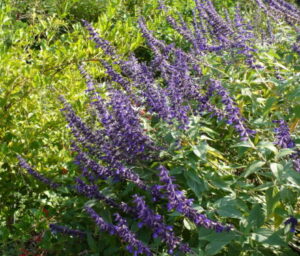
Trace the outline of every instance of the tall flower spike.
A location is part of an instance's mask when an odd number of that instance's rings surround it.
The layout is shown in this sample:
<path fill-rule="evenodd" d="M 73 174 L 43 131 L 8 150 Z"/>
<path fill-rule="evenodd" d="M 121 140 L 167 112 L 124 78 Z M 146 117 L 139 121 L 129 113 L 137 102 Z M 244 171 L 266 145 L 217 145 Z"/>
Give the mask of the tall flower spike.
<path fill-rule="evenodd" d="M 51 230 L 52 233 L 60 233 L 73 236 L 76 237 L 80 237 L 82 238 L 86 236 L 86 233 L 82 231 L 68 228 L 68 227 L 63 226 L 55 224 L 50 224 L 49 226 Z"/>
<path fill-rule="evenodd" d="M 245 119 L 241 117 L 240 111 L 236 104 L 230 96 L 226 89 L 221 85 L 220 81 L 214 80 L 211 79 L 209 85 L 208 91 L 207 93 L 209 97 L 213 95 L 214 94 L 221 96 L 221 101 L 224 105 L 225 106 L 226 118 L 227 123 L 233 126 L 240 135 L 240 136 L 242 140 L 246 140 L 252 136 L 256 132 L 247 128 L 244 123 Z"/>
<path fill-rule="evenodd" d="M 114 121 L 108 125 L 104 124 L 105 129 L 105 133 L 111 144 L 112 152 L 110 156 L 106 156 L 112 165 L 116 160 L 128 161 L 129 162 L 135 159 L 140 158 L 145 159 L 148 157 L 146 153 L 147 150 L 155 149 L 154 143 L 152 141 L 148 136 L 144 134 L 143 130 L 138 117 L 137 111 L 135 111 L 131 105 L 129 97 L 122 92 L 118 90 L 113 90 L 110 95 L 111 99 L 109 105 L 111 109 L 111 113 Z"/>
<path fill-rule="evenodd" d="M 146 109 L 151 113 L 155 113 L 161 118 L 166 121 L 170 121 L 170 112 L 169 107 L 167 103 L 167 94 L 165 88 L 160 87 L 155 81 L 154 77 L 154 73 L 152 69 L 144 63 L 139 63 L 135 57 L 131 56 L 129 60 L 122 63 L 121 66 L 123 72 L 133 81 L 134 85 L 137 89 L 137 93 L 141 96 L 142 100 L 141 105 L 145 106 Z"/>
<path fill-rule="evenodd" d="M 122 77 L 119 73 L 114 70 L 112 66 L 107 63 L 106 61 L 102 60 L 101 62 L 104 67 L 105 67 L 106 71 L 106 73 L 110 76 L 112 80 L 122 86 L 122 87 L 127 93 L 131 93 L 131 86 L 130 82 Z"/>
<path fill-rule="evenodd" d="M 290 135 L 290 131 L 288 126 L 286 122 L 283 120 L 274 120 L 273 123 L 275 123 L 279 125 L 278 127 L 274 129 L 276 136 L 276 140 L 275 144 L 279 145 L 279 147 L 284 148 L 294 148 L 296 145 L 294 141 L 292 139 Z M 294 169 L 298 172 L 300 172 L 300 150 L 296 148 L 296 152 L 290 155 L 291 161 L 292 159 Z"/>
<path fill-rule="evenodd" d="M 131 214 L 135 212 L 132 207 L 131 207 L 127 204 L 123 202 L 119 203 L 113 199 L 106 196 L 100 192 L 98 186 L 94 185 L 89 185 L 84 182 L 79 178 L 76 178 L 76 184 L 75 188 L 79 194 L 81 194 L 89 198 L 93 199 L 97 199 L 102 201 L 107 205 L 116 209 L 120 210 L 125 213 L 131 213 Z"/>
<path fill-rule="evenodd" d="M 290 135 L 290 131 L 288 126 L 286 122 L 283 120 L 274 120 L 273 123 L 275 123 L 279 125 L 278 127 L 274 129 L 276 136 L 276 143 L 279 147 L 284 148 L 294 148 L 295 146 L 295 144 Z"/>
<path fill-rule="evenodd" d="M 118 236 L 121 240 L 124 243 L 128 244 L 126 247 L 127 250 L 134 255 L 136 255 L 143 254 L 147 256 L 151 256 L 153 255 L 150 249 L 147 247 L 140 241 L 136 238 L 135 234 L 130 231 L 127 225 L 127 223 L 119 214 L 115 214 L 115 219 L 117 223 L 115 226 L 107 223 L 90 207 L 85 206 L 84 208 L 100 229 L 102 231 L 108 232 L 109 234 Z"/>
<path fill-rule="evenodd" d="M 174 234 L 172 226 L 167 226 L 164 222 L 162 215 L 157 214 L 148 207 L 143 197 L 135 195 L 132 197 L 134 198 L 133 202 L 135 203 L 136 207 L 136 212 L 137 216 L 140 221 L 139 226 L 140 227 L 144 225 L 149 227 L 152 229 L 154 238 L 159 237 L 166 243 L 169 249 L 168 253 L 172 254 L 177 247 L 180 250 L 184 253 L 190 252 L 189 246 L 181 243 L 181 239 Z"/>
<path fill-rule="evenodd" d="M 111 56 L 115 56 L 115 50 L 110 44 L 108 41 L 100 37 L 99 35 L 89 22 L 85 21 L 87 20 L 82 20 L 83 24 L 89 32 L 90 36 L 91 36 L 90 39 L 94 41 L 96 44 L 96 46 L 97 48 L 101 48 L 106 54 Z"/>
<path fill-rule="evenodd" d="M 101 165 L 95 161 L 89 158 L 88 155 L 83 152 L 79 149 L 77 147 L 78 156 L 77 154 L 75 163 L 80 165 L 83 168 L 89 168 L 96 176 L 97 177 L 104 180 L 108 179 L 110 177 L 117 177 L 122 180 L 125 181 L 129 181 L 135 184 L 142 189 L 146 189 L 147 188 L 145 184 L 141 179 L 138 174 L 131 170 L 132 169 L 127 168 L 119 162 L 115 162 L 107 167 Z"/>
<path fill-rule="evenodd" d="M 225 226 L 217 222 L 213 221 L 209 219 L 204 215 L 199 213 L 193 208 L 192 209 L 193 200 L 189 199 L 184 196 L 183 192 L 177 189 L 177 185 L 173 184 L 173 180 L 169 175 L 169 171 L 163 166 L 161 166 L 158 168 L 160 172 L 159 177 L 160 175 L 160 181 L 166 184 L 158 188 L 160 190 L 165 191 L 160 193 L 162 198 L 166 197 L 168 201 L 167 209 L 170 211 L 174 209 L 181 213 L 195 223 L 196 225 L 203 226 L 208 229 L 214 229 L 216 232 L 229 231 L 231 230 L 231 226 Z M 155 195 L 158 195 L 157 191 L 156 192 Z M 157 186 L 156 185 L 156 190 L 157 190 Z"/>
<path fill-rule="evenodd" d="M 85 206 L 84 208 L 86 211 L 95 222 L 101 231 L 103 231 L 107 232 L 112 235 L 116 234 L 116 232 L 115 227 L 111 224 L 106 223 L 91 207 Z"/>
<path fill-rule="evenodd" d="M 89 93 L 93 93 L 95 89 L 94 83 L 92 78 L 89 73 L 85 70 L 85 68 L 83 64 L 79 65 L 79 68 L 78 68 L 81 74 L 86 80 L 87 88 L 87 92 Z"/>
<path fill-rule="evenodd" d="M 101 145 L 104 143 L 103 138 L 103 136 L 97 136 L 85 122 L 78 116 L 76 114 L 69 103 L 62 96 L 58 99 L 60 99 L 64 105 L 64 108 L 60 110 L 62 111 L 65 117 L 68 122 L 73 134 L 77 141 L 79 143 L 85 147 L 86 148 L 88 148 L 97 145 Z"/>
<path fill-rule="evenodd" d="M 126 248 L 130 253 L 133 253 L 133 255 L 137 255 L 142 254 L 147 256 L 151 256 L 153 255 L 150 249 L 140 241 L 136 238 L 135 234 L 129 230 L 126 220 L 121 217 L 117 212 L 115 215 L 115 219 L 117 223 L 117 225 L 115 225 L 115 231 L 116 235 L 120 237 L 123 242 L 128 244 Z"/>
<path fill-rule="evenodd" d="M 298 220 L 294 217 L 292 216 L 283 223 L 286 225 L 290 225 L 290 232 L 294 232 L 293 233 L 296 231 L 296 227 L 298 224 Z"/>
<path fill-rule="evenodd" d="M 19 165 L 23 168 L 27 170 L 27 172 L 38 180 L 53 188 L 57 188 L 61 185 L 52 181 L 36 171 L 27 163 L 25 159 L 18 155 L 17 157 L 19 161 Z"/>

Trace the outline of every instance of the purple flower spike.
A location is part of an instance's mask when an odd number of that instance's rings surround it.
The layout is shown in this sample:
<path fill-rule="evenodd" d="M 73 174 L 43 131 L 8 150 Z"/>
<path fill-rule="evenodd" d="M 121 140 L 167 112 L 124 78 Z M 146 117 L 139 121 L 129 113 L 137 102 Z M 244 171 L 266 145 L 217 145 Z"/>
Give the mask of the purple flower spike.
<path fill-rule="evenodd" d="M 248 129 L 245 124 L 244 125 L 245 120 L 241 115 L 239 108 L 238 108 L 236 103 L 229 94 L 227 90 L 221 85 L 220 81 L 214 80 L 210 80 L 209 88 L 208 89 L 207 96 L 210 97 L 214 94 L 216 94 L 220 96 L 221 97 L 221 101 L 224 105 L 226 114 L 225 118 L 228 124 L 233 126 L 240 135 L 240 136 L 242 140 L 246 140 L 252 136 L 255 132 L 255 131 Z"/>
<path fill-rule="evenodd" d="M 217 222 L 213 221 L 209 219 L 204 215 L 199 213 L 192 207 L 193 199 L 189 199 L 184 196 L 183 192 L 177 189 L 177 185 L 173 184 L 173 179 L 169 175 L 169 171 L 163 166 L 159 166 L 160 175 L 159 173 L 160 179 L 165 185 L 161 188 L 164 190 L 165 194 L 161 193 L 161 198 L 167 197 L 168 202 L 167 208 L 170 211 L 174 209 L 181 213 L 192 221 L 197 225 L 202 226 L 209 229 L 214 229 L 216 232 L 229 231 L 231 230 L 231 226 L 224 226 Z"/>
<path fill-rule="evenodd" d="M 20 156 L 17 156 L 17 157 L 19 161 L 19 165 L 23 168 L 27 170 L 27 172 L 38 180 L 53 188 L 57 188 L 61 185 L 59 184 L 54 182 L 44 176 L 36 171 L 27 163 L 25 159 Z"/>
<path fill-rule="evenodd" d="M 117 223 L 115 227 L 115 231 L 116 235 L 120 237 L 122 241 L 123 242 L 128 244 L 128 246 L 126 247 L 128 251 L 134 255 L 145 254 L 143 255 L 151 256 L 153 255 L 149 248 L 136 238 L 136 236 L 128 228 L 126 220 L 121 217 L 117 212 L 115 215 L 115 219 Z"/>
<path fill-rule="evenodd" d="M 141 227 L 144 225 L 149 227 L 152 229 L 154 238 L 159 237 L 166 243 L 169 249 L 169 253 L 179 247 L 179 251 L 180 250 L 185 253 L 192 251 L 187 244 L 182 244 L 180 238 L 175 236 L 172 226 L 167 226 L 164 222 L 162 215 L 157 214 L 148 207 L 143 197 L 140 197 L 134 194 L 133 198 L 134 198 L 133 202 L 135 203 L 137 216 L 140 221 L 139 226 Z"/>
<path fill-rule="evenodd" d="M 295 143 L 292 139 L 291 137 L 289 128 L 287 124 L 284 120 L 275 120 L 272 122 L 280 125 L 278 127 L 274 129 L 276 136 L 276 140 L 275 144 L 282 148 L 295 148 L 296 144 Z M 296 152 L 290 155 L 290 157 L 292 160 L 294 168 L 297 172 L 300 172 L 300 150 L 296 148 Z"/>
<path fill-rule="evenodd" d="M 115 227 L 111 224 L 106 223 L 91 207 L 84 206 L 86 207 L 84 207 L 86 211 L 95 222 L 102 232 L 103 231 L 107 232 L 112 235 L 116 234 Z"/>
<path fill-rule="evenodd" d="M 119 214 L 115 213 L 115 219 L 117 223 L 115 226 L 111 224 L 106 223 L 91 207 L 86 206 L 85 209 L 90 216 L 95 222 L 102 232 L 103 231 L 108 232 L 109 234 L 118 236 L 121 240 L 124 243 L 128 244 L 126 248 L 127 248 L 128 251 L 134 255 L 145 254 L 143 255 L 151 256 L 153 255 L 149 248 L 142 243 L 141 241 L 136 238 L 135 234 L 130 231 L 127 225 L 127 224 L 126 220 L 122 218 Z"/>
<path fill-rule="evenodd" d="M 96 43 L 96 47 L 99 48 L 100 48 L 108 55 L 113 56 L 115 55 L 115 51 L 113 47 L 112 47 L 108 41 L 100 37 L 99 35 L 89 22 L 85 21 L 87 20 L 82 20 L 83 24 L 89 32 L 90 36 L 91 36 L 90 39 L 94 41 Z"/>
<path fill-rule="evenodd" d="M 294 232 L 293 233 L 296 231 L 296 227 L 298 224 L 298 220 L 294 217 L 292 216 L 284 222 L 285 225 L 289 225 L 290 223 L 290 232 Z"/>
<path fill-rule="evenodd" d="M 295 146 L 295 144 L 291 138 L 289 128 L 287 124 L 284 120 L 274 120 L 273 123 L 275 123 L 279 125 L 278 127 L 274 129 L 276 136 L 277 141 L 276 142 L 277 145 L 282 148 L 294 148 Z"/>
<path fill-rule="evenodd" d="M 55 224 L 50 224 L 49 226 L 51 230 L 52 233 L 60 233 L 77 237 L 81 237 L 82 238 L 86 236 L 86 233 L 79 230 L 76 230 L 68 228 L 69 227 L 62 226 Z"/>

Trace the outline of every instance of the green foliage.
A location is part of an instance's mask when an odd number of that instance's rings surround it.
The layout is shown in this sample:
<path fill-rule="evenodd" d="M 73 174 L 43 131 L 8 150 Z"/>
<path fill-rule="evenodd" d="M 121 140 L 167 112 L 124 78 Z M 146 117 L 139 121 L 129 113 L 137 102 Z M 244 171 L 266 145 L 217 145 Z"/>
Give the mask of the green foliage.
<path fill-rule="evenodd" d="M 72 192 L 67 189 L 50 193 L 44 185 L 27 176 L 17 165 L 16 155 L 21 154 L 47 176 L 66 183 L 70 182 L 77 173 L 70 150 L 70 135 L 60 111 L 61 106 L 56 97 L 62 94 L 71 102 L 78 113 L 83 114 L 86 108 L 85 86 L 76 66 L 81 62 L 87 63 L 89 71 L 99 83 L 103 80 L 104 72 L 98 65 L 98 60 L 103 58 L 103 52 L 95 49 L 79 20 L 84 19 L 91 21 L 101 36 L 113 42 L 119 54 L 125 57 L 134 52 L 140 60 L 150 60 L 151 54 L 139 32 L 136 23 L 139 12 L 147 18 L 148 26 L 160 38 L 169 43 L 173 41 L 184 48 L 189 47 L 182 39 L 165 21 L 165 14 L 157 9 L 157 1 L 90 0 L 86 1 L 68 0 L 5 1 L 0 3 L 0 117 L 0 255 L 18 255 L 24 247 L 34 255 L 47 251 L 49 255 L 100 255 L 117 255 L 120 244 L 117 239 L 99 235 L 96 231 L 88 235 L 87 241 L 80 241 L 59 234 L 53 235 L 48 230 L 48 224 L 53 222 L 66 223 L 76 223 L 78 229 L 94 230 L 94 226 L 80 210 L 85 200 L 74 200 Z M 233 131 L 228 127 L 224 132 L 224 125 L 211 120 L 194 120 L 187 134 L 170 129 L 161 124 L 154 125 L 156 139 L 170 145 L 175 145 L 179 137 L 183 143 L 180 152 L 174 146 L 164 153 L 167 157 L 166 163 L 184 191 L 191 197 L 196 198 L 195 203 L 198 210 L 208 209 L 211 216 L 218 216 L 221 221 L 232 223 L 239 228 L 236 232 L 221 234 L 197 228 L 185 218 L 176 229 L 183 230 L 184 237 L 200 255 L 295 255 L 288 245 L 294 238 L 282 224 L 288 215 L 299 216 L 300 179 L 287 160 L 291 150 L 280 150 L 272 144 L 274 140 L 272 119 L 288 119 L 290 127 L 299 145 L 300 96 L 299 83 L 299 57 L 291 51 L 291 41 L 297 36 L 290 27 L 283 23 L 277 24 L 275 37 L 282 39 L 275 45 L 261 44 L 256 58 L 267 67 L 264 71 L 250 70 L 238 59 L 231 65 L 224 65 L 230 56 L 223 57 L 212 54 L 204 58 L 201 65 L 204 75 L 218 77 L 234 96 L 243 115 L 258 132 L 253 142 L 239 142 L 237 138 L 233 139 Z M 190 20 L 192 1 L 177 1 L 167 1 L 171 14 L 182 13 L 185 20 Z M 218 8 L 232 8 L 235 1 L 216 1 Z M 107 220 L 111 218 L 111 210 L 98 205 Z M 151 237 L 147 232 L 139 232 L 139 237 L 146 242 Z M 172 222 L 182 217 L 168 216 Z M 277 73 L 283 76 L 283 80 L 274 78 Z M 123 191 L 120 197 L 126 197 L 128 191 Z M 244 9 L 250 8 L 247 0 Z"/>

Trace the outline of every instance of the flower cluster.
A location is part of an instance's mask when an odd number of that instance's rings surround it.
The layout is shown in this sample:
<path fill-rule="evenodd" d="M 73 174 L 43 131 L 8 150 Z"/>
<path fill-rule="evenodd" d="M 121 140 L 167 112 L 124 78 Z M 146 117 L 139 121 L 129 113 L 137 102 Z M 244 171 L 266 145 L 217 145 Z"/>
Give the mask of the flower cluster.
<path fill-rule="evenodd" d="M 85 207 L 85 209 L 90 216 L 95 222 L 101 231 L 108 232 L 109 234 L 118 236 L 121 240 L 123 242 L 129 245 L 125 246 L 129 252 L 134 254 L 135 255 L 143 254 L 144 255 L 151 256 L 153 255 L 150 249 L 137 239 L 135 235 L 128 228 L 126 220 L 122 218 L 119 214 L 115 214 L 115 219 L 117 223 L 116 225 L 109 224 L 104 221 L 93 209 L 89 207 Z"/>
<path fill-rule="evenodd" d="M 279 125 L 278 127 L 274 129 L 274 130 L 276 134 L 277 141 L 276 142 L 277 145 L 282 148 L 294 148 L 295 146 L 295 144 L 290 135 L 290 131 L 288 126 L 286 122 L 283 120 L 274 120 L 273 123 L 275 123 Z"/>
<path fill-rule="evenodd" d="M 41 182 L 46 184 L 52 188 L 57 188 L 61 185 L 59 184 L 54 182 L 44 176 L 36 171 L 27 163 L 25 159 L 20 156 L 17 156 L 19 161 L 19 165 L 23 168 L 27 170 L 27 172 Z"/>
<path fill-rule="evenodd" d="M 217 232 L 228 231 L 232 230 L 230 226 L 224 226 L 216 222 L 209 219 L 204 215 L 197 212 L 192 206 L 193 200 L 185 197 L 183 192 L 179 190 L 177 185 L 173 184 L 173 179 L 170 177 L 169 172 L 164 166 L 159 166 L 160 175 L 160 181 L 165 185 L 158 186 L 154 186 L 155 196 L 159 195 L 160 199 L 165 197 L 168 201 L 167 207 L 169 211 L 174 209 L 181 213 L 192 221 L 197 225 L 203 226 L 209 229 L 213 229 Z M 164 191 L 157 194 L 157 190 Z"/>
<path fill-rule="evenodd" d="M 266 1 L 260 0 L 255 0 L 259 7 L 269 16 L 276 20 L 278 20 L 282 18 L 286 20 L 287 23 L 292 24 L 299 24 L 300 22 L 300 12 L 298 8 L 290 3 L 287 2 L 283 0 L 264 0 Z"/>
<path fill-rule="evenodd" d="M 96 46 L 97 48 L 101 48 L 106 54 L 111 55 L 113 56 L 115 53 L 115 51 L 108 41 L 99 36 L 99 35 L 91 25 L 90 23 L 85 20 L 82 21 L 84 25 L 89 32 L 91 37 L 89 38 L 92 40 L 96 43 Z"/>
<path fill-rule="evenodd" d="M 115 215 L 115 219 L 117 223 L 115 227 L 115 231 L 117 235 L 121 238 L 122 241 L 128 244 L 127 249 L 127 250 L 135 255 L 142 254 L 149 256 L 153 255 L 150 249 L 141 242 L 142 241 L 137 240 L 135 235 L 129 229 L 127 223 L 127 221 L 121 217 L 117 212 Z"/>
<path fill-rule="evenodd" d="M 275 143 L 280 147 L 283 148 L 295 148 L 296 144 L 295 143 L 292 139 L 290 135 L 290 131 L 288 126 L 286 122 L 283 120 L 274 120 L 273 123 L 275 123 L 279 125 L 278 127 L 274 129 L 276 135 L 276 139 L 277 139 Z M 294 168 L 297 172 L 300 172 L 300 151 L 298 148 L 295 153 L 291 154 L 290 156 L 292 160 Z"/>
<path fill-rule="evenodd" d="M 208 0 L 204 1 L 195 0 L 196 6 L 193 17 L 192 29 L 181 19 L 180 24 L 170 15 L 167 16 L 167 20 L 171 26 L 181 34 L 192 46 L 191 52 L 195 53 L 196 56 L 201 56 L 208 52 L 217 52 L 228 51 L 244 55 L 246 57 L 245 61 L 248 66 L 252 68 L 262 68 L 262 66 L 254 63 L 255 61 L 253 53 L 256 51 L 253 45 L 253 41 L 256 39 L 251 25 L 245 22 L 241 16 L 239 7 L 237 6 L 235 18 L 232 20 L 227 12 L 226 20 L 216 11 L 212 2 Z M 160 1 L 160 5 L 163 10 L 167 11 L 167 9 L 162 1 Z M 149 39 L 149 35 L 147 35 L 146 39 Z M 154 42 L 152 37 L 152 42 Z"/>
<path fill-rule="evenodd" d="M 284 222 L 285 225 L 289 225 L 290 223 L 290 232 L 294 232 L 293 233 L 296 231 L 296 227 L 298 224 L 298 220 L 294 217 L 292 216 Z"/>
<path fill-rule="evenodd" d="M 86 233 L 79 230 L 70 229 L 70 228 L 63 226 L 55 224 L 50 224 L 49 226 L 51 230 L 52 233 L 60 233 L 73 236 L 76 237 L 85 237 L 86 235 Z"/>
<path fill-rule="evenodd" d="M 233 126 L 237 131 L 240 135 L 243 140 L 246 140 L 254 134 L 255 134 L 255 131 L 253 131 L 247 128 L 244 123 L 245 119 L 241 117 L 240 111 L 236 104 L 230 96 L 226 89 L 222 86 L 220 82 L 215 80 L 211 80 L 209 84 L 208 90 L 207 93 L 210 98 L 213 94 L 217 94 L 221 97 L 221 101 L 225 107 L 226 118 L 225 116 L 225 118 L 228 124 L 233 125 Z"/>
<path fill-rule="evenodd" d="M 141 221 L 139 224 L 139 228 L 145 225 L 149 227 L 153 230 L 153 238 L 160 237 L 167 245 L 169 249 L 168 253 L 173 254 L 175 248 L 179 246 L 179 248 L 182 252 L 186 253 L 190 251 L 189 246 L 185 244 L 181 244 L 180 238 L 176 237 L 173 231 L 173 227 L 165 225 L 162 216 L 153 212 L 146 204 L 144 198 L 136 195 L 135 194 L 133 202 L 135 203 L 137 216 Z"/>

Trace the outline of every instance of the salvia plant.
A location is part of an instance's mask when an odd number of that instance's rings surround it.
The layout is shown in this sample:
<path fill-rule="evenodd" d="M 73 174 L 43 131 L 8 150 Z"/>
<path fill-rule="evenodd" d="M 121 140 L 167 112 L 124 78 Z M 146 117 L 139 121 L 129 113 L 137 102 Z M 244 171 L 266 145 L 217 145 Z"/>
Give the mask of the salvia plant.
<path fill-rule="evenodd" d="M 152 53 L 152 58 L 144 62 L 133 54 L 126 58 L 122 58 L 112 44 L 100 36 L 89 22 L 82 20 L 91 38 L 104 57 L 98 61 L 107 74 L 101 84 L 88 73 L 88 65 L 83 61 L 79 66 L 79 70 L 87 85 L 86 94 L 90 104 L 88 117 L 79 117 L 64 97 L 59 97 L 63 105 L 62 111 L 73 135 L 72 151 L 76 155 L 74 161 L 78 170 L 78 175 L 72 184 L 57 183 L 39 173 L 19 155 L 19 163 L 28 173 L 58 192 L 68 189 L 73 197 L 88 199 L 82 207 L 84 213 L 100 233 L 96 233 L 86 228 L 78 229 L 76 223 L 53 223 L 49 226 L 53 234 L 62 234 L 78 239 L 96 239 L 103 236 L 112 236 L 120 241 L 119 255 L 125 251 L 132 255 L 214 255 L 223 250 L 221 255 L 231 255 L 238 251 L 243 255 L 292 255 L 296 247 L 290 242 L 296 230 L 298 221 L 300 177 L 300 152 L 297 148 L 297 141 L 283 116 L 271 116 L 267 127 L 263 127 L 271 140 L 260 139 L 262 128 L 247 119 L 249 110 L 240 108 L 239 103 L 228 87 L 219 77 L 204 70 L 209 56 L 213 55 L 222 57 L 225 65 L 233 65 L 235 60 L 241 59 L 248 68 L 260 73 L 266 67 L 256 59 L 260 35 L 253 19 L 246 20 L 243 9 L 238 4 L 232 13 L 220 14 L 210 0 L 196 0 L 192 17 L 189 23 L 179 15 L 175 16 L 169 13 L 168 5 L 159 1 L 159 8 L 166 13 L 166 18 L 171 27 L 181 35 L 189 47 L 183 49 L 175 43 L 169 44 L 155 36 L 154 32 L 149 29 L 144 18 L 139 16 L 138 26 Z M 266 14 L 265 18 L 268 24 L 264 31 L 270 43 L 275 43 L 273 28 L 277 20 L 284 20 L 296 29 L 300 19 L 300 9 L 282 0 L 255 0 L 257 7 Z M 218 144 L 226 145 L 229 136 L 231 143 L 228 147 L 238 148 L 232 164 L 216 149 Z M 117 252 L 105 252 L 104 247 L 95 252 L 110 256 Z M 109 214 L 101 215 L 104 209 L 108 209 Z M 285 205 L 284 209 L 279 210 L 278 205 Z"/>

